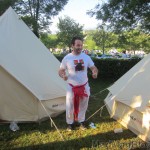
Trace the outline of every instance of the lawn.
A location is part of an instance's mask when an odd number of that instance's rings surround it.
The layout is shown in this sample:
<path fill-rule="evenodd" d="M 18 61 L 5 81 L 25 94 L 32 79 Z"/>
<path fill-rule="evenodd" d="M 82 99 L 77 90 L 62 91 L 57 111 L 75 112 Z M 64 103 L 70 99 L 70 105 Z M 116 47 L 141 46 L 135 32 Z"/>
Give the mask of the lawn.
<path fill-rule="evenodd" d="M 63 137 L 63 140 L 55 128 L 56 127 L 51 127 L 51 123 L 50 120 L 45 121 L 41 123 L 34 123 L 18 124 L 21 130 L 14 132 L 9 129 L 9 124 L 0 124 L 0 150 L 21 149 L 28 150 L 32 149 L 39 150 L 45 150 L 49 149 L 54 150 L 79 150 L 77 149 L 85 150 L 90 149 L 94 150 L 98 149 L 103 150 L 113 150 L 142 149 L 146 149 L 146 144 L 141 140 L 133 133 L 129 130 L 120 125 L 119 123 L 110 117 L 105 106 L 102 111 L 100 117 L 100 112 L 97 113 L 86 122 L 88 126 L 92 121 L 96 127 L 95 129 L 89 127 L 87 130 L 83 131 L 77 128 L 77 129 L 71 132 L 66 131 L 65 114 L 64 113 L 53 119 L 55 123 Z M 88 118 L 97 110 L 105 104 L 103 102 L 108 92 L 106 88 L 111 85 L 114 81 L 110 80 L 104 80 L 100 79 L 98 80 L 90 80 L 91 91 L 91 95 L 89 103 L 89 106 L 87 111 L 86 118 Z M 114 129 L 119 128 L 123 129 L 123 133 L 114 133 Z"/>

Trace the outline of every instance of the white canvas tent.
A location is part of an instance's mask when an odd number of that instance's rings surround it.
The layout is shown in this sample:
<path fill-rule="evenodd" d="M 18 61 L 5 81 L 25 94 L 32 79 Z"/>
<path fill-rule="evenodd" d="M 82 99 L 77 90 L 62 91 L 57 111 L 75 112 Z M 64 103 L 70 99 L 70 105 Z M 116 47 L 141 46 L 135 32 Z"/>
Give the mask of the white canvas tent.
<path fill-rule="evenodd" d="M 65 82 L 61 79 L 59 77 L 57 72 L 60 64 L 59 62 L 40 41 L 14 11 L 11 7 L 0 17 L 0 120 L 11 122 L 12 121 L 24 122 L 33 121 L 38 121 L 48 116 L 48 114 L 51 116 L 55 116 L 65 111 Z M 46 111 L 44 110 L 43 106 L 45 107 Z"/>
<path fill-rule="evenodd" d="M 109 93 L 105 100 L 106 105 L 109 112 L 113 118 L 117 120 L 124 126 L 129 129 L 136 134 L 143 140 L 148 142 L 149 140 L 150 142 L 150 53 L 148 56 L 144 58 L 132 68 L 124 75 L 118 80 L 110 87 L 108 88 L 109 92 Z"/>

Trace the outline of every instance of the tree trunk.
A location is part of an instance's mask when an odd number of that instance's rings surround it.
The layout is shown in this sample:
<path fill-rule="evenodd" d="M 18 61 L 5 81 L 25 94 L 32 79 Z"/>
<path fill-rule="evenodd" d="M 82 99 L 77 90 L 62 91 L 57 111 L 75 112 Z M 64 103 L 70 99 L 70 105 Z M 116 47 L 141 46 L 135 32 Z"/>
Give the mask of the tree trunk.
<path fill-rule="evenodd" d="M 39 33 L 38 20 L 39 10 L 40 4 L 39 0 L 37 0 L 36 12 L 35 17 L 35 22 L 33 30 L 34 34 L 39 38 Z"/>

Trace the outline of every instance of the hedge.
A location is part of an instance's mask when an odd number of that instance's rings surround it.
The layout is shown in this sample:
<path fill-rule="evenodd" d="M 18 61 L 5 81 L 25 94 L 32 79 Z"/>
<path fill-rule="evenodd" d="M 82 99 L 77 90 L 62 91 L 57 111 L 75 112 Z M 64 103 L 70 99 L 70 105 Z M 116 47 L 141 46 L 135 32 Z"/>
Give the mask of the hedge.
<path fill-rule="evenodd" d="M 137 58 L 135 59 L 114 59 L 110 58 L 104 59 L 100 59 L 92 58 L 94 62 L 96 67 L 98 68 L 99 72 L 98 78 L 108 78 L 117 79 L 119 78 L 124 74 L 136 64 L 142 59 Z M 56 58 L 61 62 L 64 56 L 62 55 L 55 55 Z M 89 74 L 90 75 L 91 75 L 90 71 Z"/>

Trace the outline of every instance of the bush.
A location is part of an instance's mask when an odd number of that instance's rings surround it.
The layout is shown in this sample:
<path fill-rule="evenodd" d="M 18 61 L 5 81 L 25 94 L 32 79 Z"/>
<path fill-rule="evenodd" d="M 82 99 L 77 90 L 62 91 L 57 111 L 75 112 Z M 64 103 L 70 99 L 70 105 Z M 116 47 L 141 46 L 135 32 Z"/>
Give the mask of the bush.
<path fill-rule="evenodd" d="M 94 59 L 92 60 L 96 63 L 95 64 L 99 71 L 99 73 L 98 77 L 103 78 L 110 78 L 117 79 L 119 78 L 124 74 L 136 64 L 141 60 L 139 59 L 116 59 L 108 58 L 106 59 Z"/>
<path fill-rule="evenodd" d="M 55 57 L 61 62 L 65 55 L 61 54 L 54 54 Z"/>
<path fill-rule="evenodd" d="M 100 59 L 92 58 L 94 62 L 96 67 L 98 68 L 99 72 L 98 78 L 108 78 L 117 79 L 119 78 L 124 74 L 136 64 L 142 59 L 137 58 L 136 60 L 136 58 L 132 59 L 114 59 L 110 58 L 104 59 Z M 64 56 L 65 55 L 55 55 L 57 59 L 61 62 Z M 89 77 L 91 74 L 91 72 L 89 72 Z"/>

